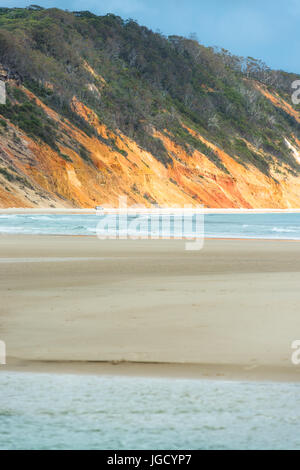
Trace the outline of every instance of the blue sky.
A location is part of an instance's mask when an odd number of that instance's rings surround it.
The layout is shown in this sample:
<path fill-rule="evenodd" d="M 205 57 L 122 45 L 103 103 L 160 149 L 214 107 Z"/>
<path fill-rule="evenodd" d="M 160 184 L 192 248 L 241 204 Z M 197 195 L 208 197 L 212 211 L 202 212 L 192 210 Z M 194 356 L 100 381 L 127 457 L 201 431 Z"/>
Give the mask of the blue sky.
<path fill-rule="evenodd" d="M 124 18 L 132 18 L 156 31 L 158 29 L 165 34 L 175 34 L 187 36 L 191 33 L 196 33 L 199 40 L 203 45 L 221 46 L 235 54 L 246 56 L 250 56 L 264 60 L 270 67 L 300 73 L 300 0 L 87 0 L 83 2 L 79 0 L 34 0 L 30 2 L 21 0 L 1 0 L 0 5 L 8 7 L 21 7 L 34 3 L 47 7 L 56 7 L 72 10 L 89 10 L 100 15 L 108 13 L 114 13 Z"/>

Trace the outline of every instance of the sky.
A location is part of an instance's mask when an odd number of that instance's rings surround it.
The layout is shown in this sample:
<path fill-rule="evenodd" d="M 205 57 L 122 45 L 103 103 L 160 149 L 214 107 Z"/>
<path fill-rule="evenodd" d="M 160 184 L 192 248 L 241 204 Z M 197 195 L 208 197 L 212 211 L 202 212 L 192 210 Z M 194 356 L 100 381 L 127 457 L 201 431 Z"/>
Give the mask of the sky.
<path fill-rule="evenodd" d="M 118 15 L 125 19 L 130 18 L 137 20 L 139 24 L 144 25 L 155 31 L 159 30 L 166 35 L 174 34 L 188 37 L 192 33 L 196 33 L 199 42 L 207 46 L 217 46 L 222 47 L 237 55 L 254 57 L 262 60 L 272 68 L 300 73 L 300 0 L 87 0 L 83 1 L 77 0 L 34 0 L 30 2 L 21 0 L 0 0 L 0 7 L 23 7 L 33 3 L 45 7 L 56 7 L 72 11 L 87 10 L 100 15 L 111 13 Z"/>

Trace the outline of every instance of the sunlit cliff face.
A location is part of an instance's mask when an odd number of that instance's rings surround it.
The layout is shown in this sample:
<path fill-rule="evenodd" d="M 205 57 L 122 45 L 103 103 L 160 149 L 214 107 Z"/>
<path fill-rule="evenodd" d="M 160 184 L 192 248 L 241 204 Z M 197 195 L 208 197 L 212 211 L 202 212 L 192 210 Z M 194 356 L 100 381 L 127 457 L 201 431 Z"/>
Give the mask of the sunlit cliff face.
<path fill-rule="evenodd" d="M 155 156 L 139 147 L 135 142 L 119 132 L 112 132 L 101 122 L 95 113 L 74 97 L 72 101 L 72 110 L 92 125 L 103 138 L 103 142 L 95 136 L 89 137 L 77 127 L 45 105 L 29 91 L 22 88 L 55 122 L 64 143 L 70 138 L 87 151 L 90 160 L 85 160 L 79 153 L 63 143 L 58 143 L 59 151 L 55 151 L 48 146 L 33 140 L 4 117 L 0 117 L 7 124 L 5 130 L 0 128 L 0 207 L 92 207 L 103 204 L 117 205 L 119 196 L 126 195 L 129 203 L 169 205 L 201 205 L 214 208 L 291 208 L 300 206 L 300 177 L 285 167 L 278 168 L 274 158 L 269 177 L 250 164 L 242 165 L 234 158 L 193 130 L 185 127 L 191 134 L 212 149 L 227 171 L 217 166 L 203 154 L 195 150 L 191 156 L 176 143 L 171 133 L 162 132 L 162 129 L 153 129 L 153 135 L 162 140 L 171 160 L 169 165 L 165 166 L 157 160 Z M 300 122 L 300 116 L 291 106 L 278 96 L 272 94 L 260 85 L 256 84 L 257 89 L 276 106 L 281 107 Z M 293 135 L 286 135 L 287 144 L 292 146 L 295 159 L 300 158 L 300 141 Z M 108 139 L 112 139 L 123 153 L 115 151 L 104 142 Z M 272 160 L 272 154 L 264 155 Z M 246 145 L 251 149 L 251 144 L 245 141 Z"/>

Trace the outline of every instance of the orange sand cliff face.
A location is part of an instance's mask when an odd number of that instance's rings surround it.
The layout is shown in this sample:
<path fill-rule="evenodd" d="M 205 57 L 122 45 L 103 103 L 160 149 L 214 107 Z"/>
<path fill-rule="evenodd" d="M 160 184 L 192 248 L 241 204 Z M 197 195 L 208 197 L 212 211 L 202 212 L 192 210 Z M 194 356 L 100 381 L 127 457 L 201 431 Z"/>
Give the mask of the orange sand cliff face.
<path fill-rule="evenodd" d="M 278 93 L 274 92 L 272 93 L 268 91 L 266 87 L 262 85 L 255 82 L 254 83 L 255 88 L 259 91 L 277 107 L 278 107 L 282 109 L 288 114 L 296 119 L 296 121 L 300 123 L 300 113 L 293 109 L 293 107 L 279 96 Z"/>
<path fill-rule="evenodd" d="M 190 133 L 211 148 L 226 168 L 227 172 L 218 167 L 204 155 L 197 150 L 191 156 L 172 140 L 172 135 L 167 136 L 160 130 L 153 130 L 154 135 L 162 140 L 172 160 L 171 164 L 166 167 L 151 154 L 143 150 L 133 141 L 121 133 L 114 133 L 106 128 L 99 120 L 96 114 L 74 97 L 72 101 L 73 110 L 96 129 L 103 141 L 95 137 L 89 137 L 78 128 L 47 107 L 31 93 L 24 89 L 53 120 L 61 133 L 76 142 L 89 153 L 91 161 L 86 161 L 74 150 L 59 143 L 60 154 L 46 145 L 34 141 L 5 119 L 8 129 L 0 134 L 0 207 L 92 207 L 103 204 L 117 205 L 119 196 L 127 196 L 129 203 L 148 205 L 155 202 L 160 205 L 195 205 L 202 204 L 207 207 L 246 208 L 285 208 L 300 207 L 300 179 L 283 167 L 277 172 L 275 162 L 269 177 L 265 175 L 252 165 L 244 166 L 193 130 L 187 129 Z M 261 92 L 277 106 L 290 106 L 280 98 L 269 94 L 267 90 L 260 88 Z M 295 136 L 285 136 L 295 149 L 295 159 L 300 149 L 300 143 Z M 121 153 L 106 144 L 105 139 L 113 140 Z M 284 108 L 288 112 L 297 112 L 290 108 Z"/>

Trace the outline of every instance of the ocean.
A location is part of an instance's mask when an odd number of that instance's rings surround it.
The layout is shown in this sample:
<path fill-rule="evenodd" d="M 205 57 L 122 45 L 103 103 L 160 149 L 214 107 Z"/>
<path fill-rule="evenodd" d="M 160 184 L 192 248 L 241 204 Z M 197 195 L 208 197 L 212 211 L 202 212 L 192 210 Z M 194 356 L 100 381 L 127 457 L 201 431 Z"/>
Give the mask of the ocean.
<path fill-rule="evenodd" d="M 217 449 L 300 449 L 300 384 L 237 382 L 177 379 L 90 376 L 86 375 L 65 375 L 4 372 L 0 370 L 1 391 L 0 414 L 0 449 Z"/>
<path fill-rule="evenodd" d="M 197 236 L 202 236 L 202 223 L 197 223 L 196 216 L 187 217 L 186 225 L 192 229 L 182 230 L 182 216 L 160 216 L 160 221 L 157 216 L 152 216 L 152 225 L 149 221 L 149 216 L 145 215 L 128 215 L 128 227 L 124 228 L 124 222 L 115 219 L 116 215 L 107 215 L 103 216 L 83 214 L 0 214 L 0 234 L 41 234 L 70 235 L 93 235 L 97 234 L 123 236 L 141 236 L 145 237 L 158 236 L 164 237 Z M 300 239 L 300 213 L 276 213 L 242 214 L 204 214 L 204 236 L 208 238 L 235 238 Z M 99 223 L 103 225 L 104 220 L 107 227 L 105 232 L 99 227 Z"/>
<path fill-rule="evenodd" d="M 215 381 L 203 380 L 123 377 L 21 373 L 7 372 L 3 368 L 0 372 L 0 449 L 201 449 L 300 449 L 300 384 Z"/>

